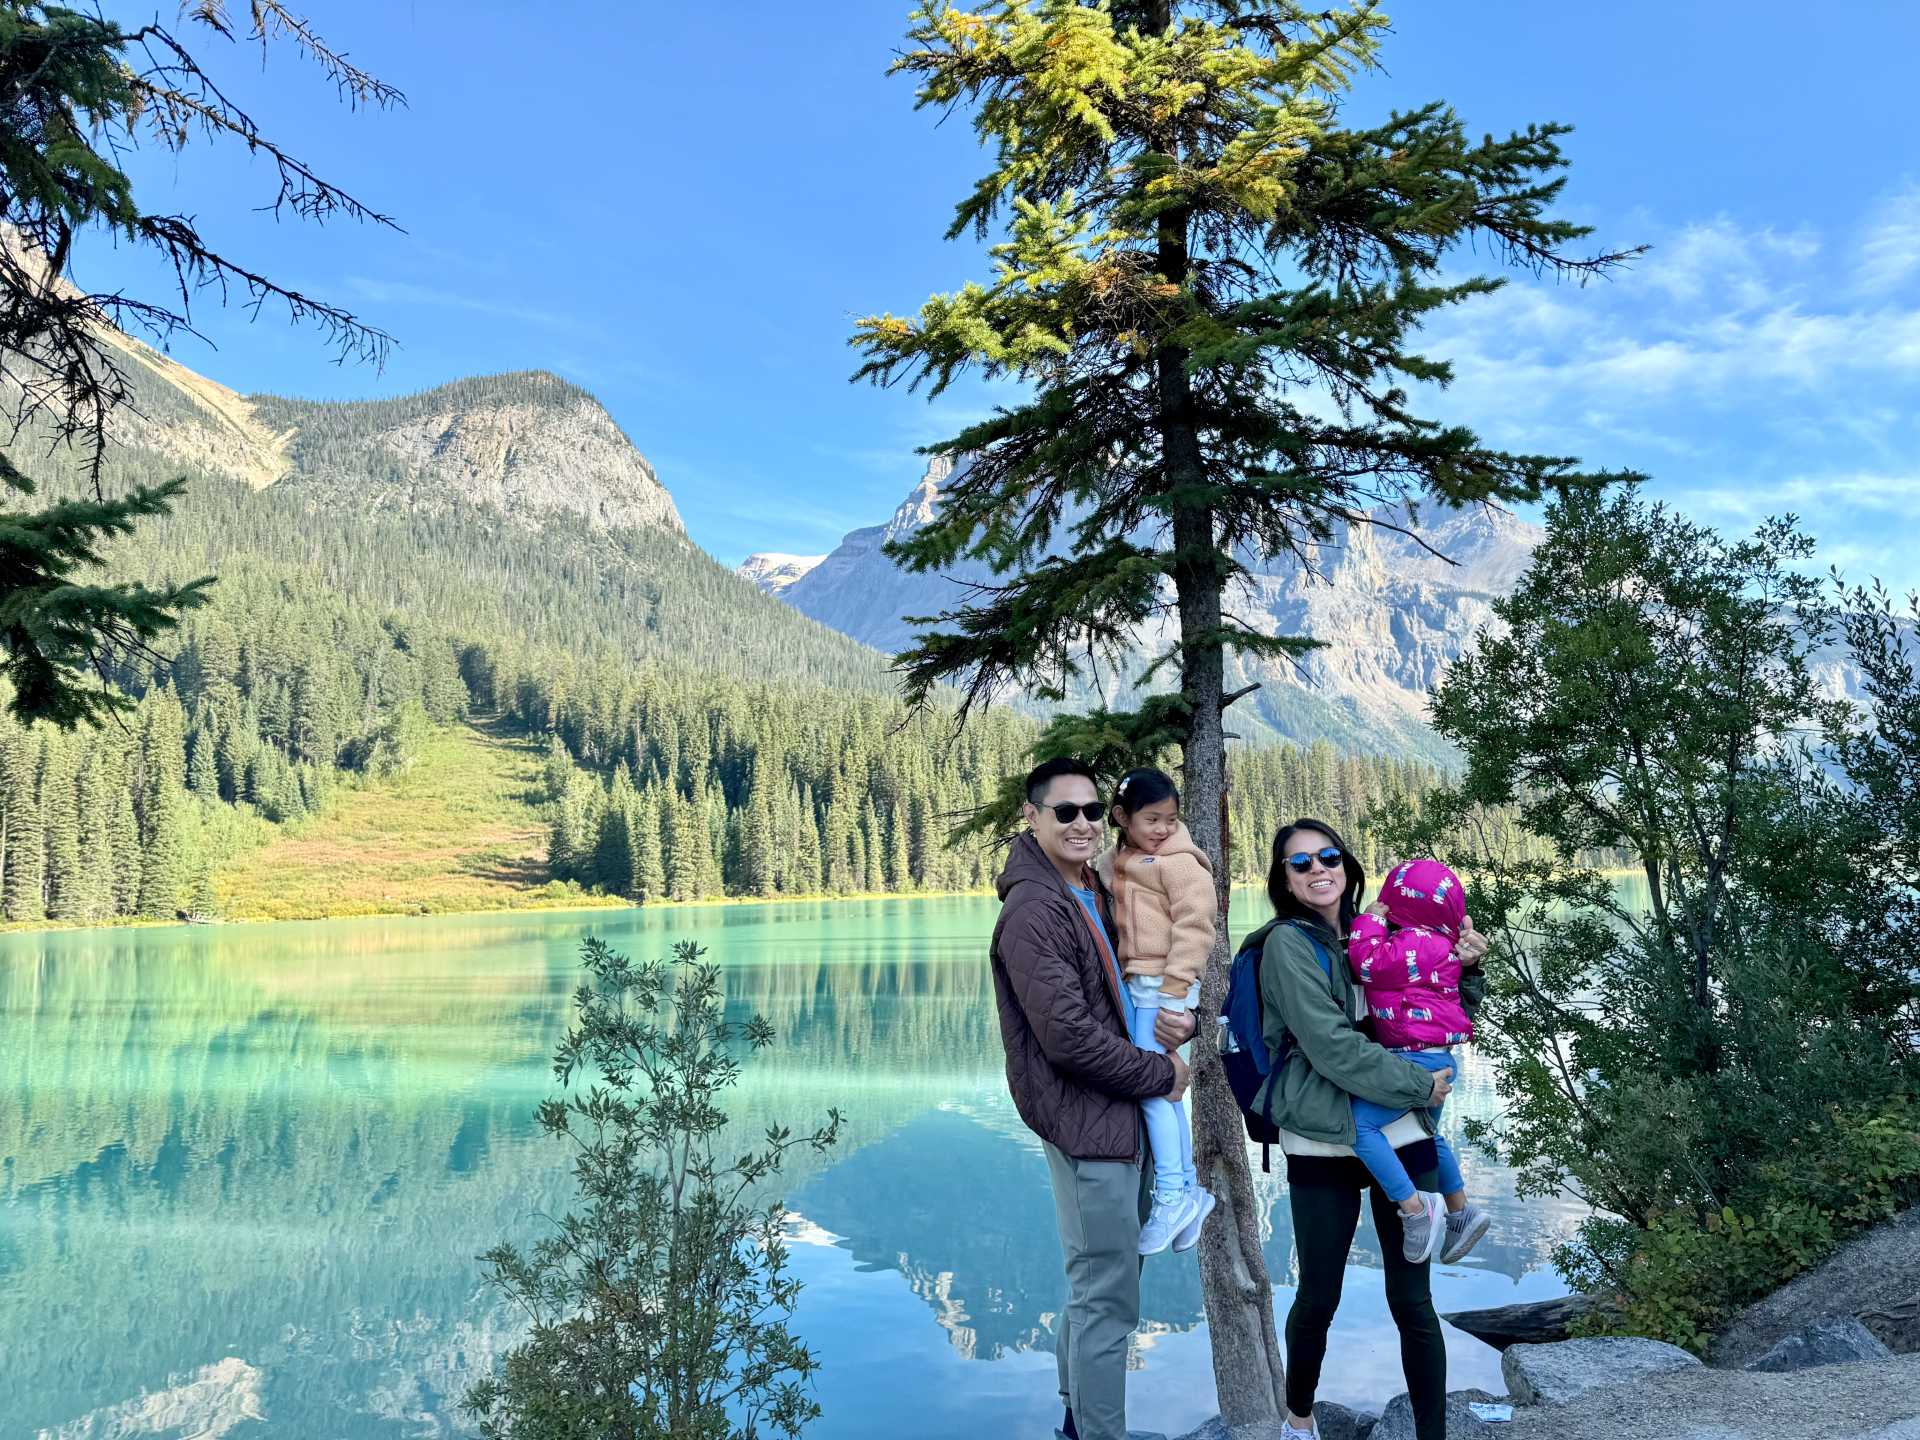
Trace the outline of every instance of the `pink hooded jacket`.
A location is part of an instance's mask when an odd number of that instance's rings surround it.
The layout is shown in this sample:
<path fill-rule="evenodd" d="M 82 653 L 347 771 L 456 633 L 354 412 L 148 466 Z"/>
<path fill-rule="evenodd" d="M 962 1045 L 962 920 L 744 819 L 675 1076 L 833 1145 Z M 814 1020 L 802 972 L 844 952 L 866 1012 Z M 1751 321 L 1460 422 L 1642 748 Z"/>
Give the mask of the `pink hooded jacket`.
<path fill-rule="evenodd" d="M 1364 988 L 1377 1040 L 1392 1049 L 1435 1048 L 1471 1041 L 1474 1032 L 1459 993 L 1462 967 L 1453 950 L 1465 914 L 1461 881 L 1448 867 L 1435 860 L 1414 860 L 1401 865 L 1387 877 L 1379 897 L 1389 912 L 1386 920 L 1363 912 L 1353 923 L 1347 954 L 1355 977 Z"/>

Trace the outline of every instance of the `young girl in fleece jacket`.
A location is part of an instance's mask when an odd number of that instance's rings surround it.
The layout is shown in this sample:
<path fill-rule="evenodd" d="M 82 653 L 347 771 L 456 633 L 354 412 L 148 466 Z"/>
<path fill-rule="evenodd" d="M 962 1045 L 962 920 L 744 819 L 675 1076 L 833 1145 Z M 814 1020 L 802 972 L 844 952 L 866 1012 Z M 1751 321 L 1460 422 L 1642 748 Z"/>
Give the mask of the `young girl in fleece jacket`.
<path fill-rule="evenodd" d="M 1347 951 L 1353 973 L 1365 990 L 1375 1037 L 1381 1044 L 1431 1072 L 1455 1068 L 1451 1047 L 1472 1040 L 1473 1027 L 1460 998 L 1462 967 L 1453 950 L 1466 912 L 1460 877 L 1436 859 L 1405 862 L 1389 874 L 1376 901 L 1355 919 Z M 1434 1141 L 1443 1196 L 1419 1193 L 1382 1130 L 1405 1113 L 1354 1097 L 1355 1151 L 1402 1214 L 1404 1258 L 1415 1265 L 1437 1257 L 1448 1264 L 1466 1255 L 1484 1235 L 1490 1222 L 1485 1212 L 1467 1202 L 1460 1166 L 1448 1141 L 1436 1130 Z M 1428 1112 L 1438 1122 L 1439 1106 Z"/>
<path fill-rule="evenodd" d="M 1131 1031 L 1134 1044 L 1159 1053 L 1162 1048 L 1153 1035 L 1159 1009 L 1192 1010 L 1198 1003 L 1198 984 L 1214 942 L 1216 899 L 1209 861 L 1179 819 L 1179 795 L 1170 777 L 1154 768 L 1132 770 L 1119 781 L 1111 811 L 1118 842 L 1094 863 L 1113 898 L 1118 951 L 1131 1010 Z M 1141 1102 L 1155 1169 L 1153 1207 L 1141 1231 L 1138 1249 L 1141 1255 L 1193 1248 L 1215 1198 L 1197 1185 L 1190 1126 L 1184 1104 L 1161 1097 Z"/>

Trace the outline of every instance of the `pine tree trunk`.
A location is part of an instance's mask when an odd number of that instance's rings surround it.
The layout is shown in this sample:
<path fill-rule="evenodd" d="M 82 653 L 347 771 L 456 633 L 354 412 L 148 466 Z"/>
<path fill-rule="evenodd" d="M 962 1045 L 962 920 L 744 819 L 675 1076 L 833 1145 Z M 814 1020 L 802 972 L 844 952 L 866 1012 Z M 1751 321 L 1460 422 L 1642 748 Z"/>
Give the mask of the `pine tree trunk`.
<path fill-rule="evenodd" d="M 1260 1246 L 1258 1213 L 1240 1115 L 1218 1061 L 1215 1018 L 1224 999 L 1230 950 L 1225 921 L 1230 878 L 1224 831 L 1225 768 L 1223 712 L 1224 651 L 1220 637 L 1225 567 L 1209 506 L 1180 506 L 1173 511 L 1174 579 L 1181 625 L 1183 692 L 1192 709 L 1184 749 L 1182 812 L 1192 835 L 1211 861 L 1218 895 L 1220 923 L 1200 991 L 1198 1031 L 1193 1045 L 1194 1151 L 1199 1180 L 1215 1195 L 1219 1207 L 1201 1235 L 1199 1257 L 1220 1414 L 1229 1426 L 1276 1419 L 1284 1412 L 1284 1373 L 1270 1280 Z M 1165 484 L 1173 491 L 1205 481 L 1185 349 L 1162 345 L 1156 356 Z M 1157 262 L 1164 279 L 1178 285 L 1187 279 L 1189 214 L 1180 209 L 1162 215 Z M 1171 23 L 1165 7 L 1159 7 L 1162 31 Z"/>

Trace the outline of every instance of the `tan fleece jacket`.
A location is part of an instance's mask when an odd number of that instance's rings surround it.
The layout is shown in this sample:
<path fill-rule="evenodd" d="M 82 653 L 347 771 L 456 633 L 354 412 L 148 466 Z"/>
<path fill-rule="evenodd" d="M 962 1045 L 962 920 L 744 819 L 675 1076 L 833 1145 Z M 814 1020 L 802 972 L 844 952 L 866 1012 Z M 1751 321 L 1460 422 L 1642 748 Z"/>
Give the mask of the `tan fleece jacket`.
<path fill-rule="evenodd" d="M 1184 998 L 1202 975 L 1215 937 L 1216 897 L 1209 859 L 1194 843 L 1185 825 L 1180 823 L 1158 852 L 1149 856 L 1124 842 L 1103 853 L 1094 863 L 1113 896 L 1113 915 L 1119 934 L 1119 955 L 1125 975 L 1163 976 L 1163 992 L 1169 999 Z"/>

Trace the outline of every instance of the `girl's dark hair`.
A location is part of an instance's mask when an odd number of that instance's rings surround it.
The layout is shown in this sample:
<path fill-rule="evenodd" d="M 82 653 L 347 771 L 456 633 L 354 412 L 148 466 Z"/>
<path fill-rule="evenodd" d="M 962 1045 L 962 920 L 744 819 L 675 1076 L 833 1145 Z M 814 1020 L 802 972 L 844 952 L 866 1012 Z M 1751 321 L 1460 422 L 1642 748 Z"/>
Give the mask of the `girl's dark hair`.
<path fill-rule="evenodd" d="M 1120 813 L 1123 808 L 1128 815 L 1136 814 L 1140 809 L 1171 798 L 1178 806 L 1179 794 L 1173 780 L 1164 772 L 1156 768 L 1142 767 L 1127 772 L 1117 784 L 1110 812 L 1112 823 L 1117 829 L 1122 824 Z"/>
<path fill-rule="evenodd" d="M 1282 919 L 1302 919 L 1319 925 L 1321 918 L 1294 897 L 1287 883 L 1287 859 L 1294 849 L 1291 840 L 1296 833 L 1309 830 L 1323 833 L 1342 853 L 1346 885 L 1341 894 L 1339 933 L 1343 937 L 1350 929 L 1366 884 L 1362 864 L 1332 826 L 1311 818 L 1300 818 L 1281 828 L 1274 839 L 1267 885 L 1268 895 L 1276 916 Z"/>

